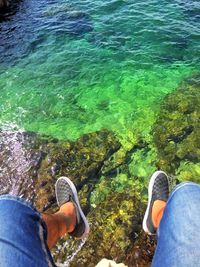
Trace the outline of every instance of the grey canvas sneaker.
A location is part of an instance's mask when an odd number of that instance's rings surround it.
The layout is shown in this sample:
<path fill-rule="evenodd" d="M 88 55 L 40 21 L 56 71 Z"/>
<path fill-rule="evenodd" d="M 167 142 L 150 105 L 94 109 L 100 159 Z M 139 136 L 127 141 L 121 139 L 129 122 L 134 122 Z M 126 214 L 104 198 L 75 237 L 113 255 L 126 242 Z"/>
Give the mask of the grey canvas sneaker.
<path fill-rule="evenodd" d="M 89 233 L 89 225 L 87 220 L 80 206 L 80 205 L 76 188 L 72 181 L 69 178 L 65 177 L 60 177 L 57 181 L 55 185 L 55 188 L 57 203 L 59 207 L 66 203 L 70 201 L 74 204 L 76 211 L 76 225 L 74 231 L 68 234 L 79 239 L 82 239 L 86 237 Z"/>
<path fill-rule="evenodd" d="M 143 227 L 144 231 L 151 235 L 155 234 L 157 229 L 154 226 L 152 220 L 152 211 L 153 205 L 156 200 L 161 200 L 167 202 L 169 195 L 169 184 L 168 177 L 165 172 L 161 171 L 156 171 L 152 176 L 149 183 L 148 192 L 148 203 L 146 211 L 144 216 L 143 223 Z"/>

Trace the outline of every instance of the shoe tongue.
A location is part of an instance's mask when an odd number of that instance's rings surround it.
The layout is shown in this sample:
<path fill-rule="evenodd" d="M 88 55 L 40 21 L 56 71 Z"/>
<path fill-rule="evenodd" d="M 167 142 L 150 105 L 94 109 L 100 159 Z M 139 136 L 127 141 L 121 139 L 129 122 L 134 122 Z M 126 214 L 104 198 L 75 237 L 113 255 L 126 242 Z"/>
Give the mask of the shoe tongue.
<path fill-rule="evenodd" d="M 168 198 L 166 195 L 165 197 L 161 197 L 158 199 L 156 200 L 160 200 L 166 202 L 167 202 Z"/>
<path fill-rule="evenodd" d="M 75 203 L 73 202 L 75 201 L 73 201 L 71 196 L 68 196 L 68 199 L 65 195 L 65 198 L 59 200 L 59 206 L 61 206 L 66 203 L 71 202 Z"/>

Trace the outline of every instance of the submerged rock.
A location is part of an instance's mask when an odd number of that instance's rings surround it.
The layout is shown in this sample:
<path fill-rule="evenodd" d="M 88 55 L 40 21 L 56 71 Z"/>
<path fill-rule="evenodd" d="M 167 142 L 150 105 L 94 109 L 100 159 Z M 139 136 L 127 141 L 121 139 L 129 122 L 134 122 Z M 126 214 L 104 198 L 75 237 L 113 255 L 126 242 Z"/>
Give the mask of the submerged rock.
<path fill-rule="evenodd" d="M 145 207 L 145 200 L 143 192 L 145 185 L 144 180 L 131 174 L 129 168 L 130 164 L 134 165 L 135 155 L 140 151 L 144 152 L 144 149 L 149 146 L 139 137 L 130 150 L 126 151 L 122 147 L 113 154 L 109 159 L 105 161 L 101 169 L 101 176 L 90 195 L 89 199 L 91 207 L 88 213 L 88 217 L 90 224 L 91 230 L 88 238 L 80 251 L 75 254 L 73 259 L 70 263 L 70 267 L 80 266 L 81 267 L 93 267 L 104 257 L 115 260 L 117 262 L 130 262 L 129 260 L 135 258 L 133 262 L 138 264 L 131 266 L 149 266 L 152 259 L 155 245 L 155 239 L 150 242 L 148 238 L 141 233 L 142 227 L 142 223 Z M 61 251 L 56 259 L 62 259 L 61 262 L 71 257 L 71 252 L 69 248 L 78 246 L 68 239 L 64 242 L 68 242 L 68 249 Z M 152 245 L 151 249 L 147 251 L 144 250 L 149 247 Z M 81 197 L 85 194 L 79 193 Z M 145 244 L 145 240 L 149 241 Z M 137 247 L 139 243 L 141 246 Z"/>
<path fill-rule="evenodd" d="M 182 161 L 178 169 L 177 171 L 176 169 L 176 177 L 179 182 L 188 181 L 190 181 L 198 183 L 200 182 L 200 163 L 194 163 L 186 161 Z"/>
<path fill-rule="evenodd" d="M 175 173 L 175 171 L 179 166 L 182 161 L 196 163 L 200 161 L 200 138 L 199 134 L 200 128 L 199 124 L 200 118 L 200 89 L 199 76 L 194 76 L 184 82 L 180 87 L 180 88 L 166 96 L 160 108 L 160 113 L 156 122 L 153 128 L 154 142 L 157 148 L 159 158 L 158 167 L 171 173 Z"/>
<path fill-rule="evenodd" d="M 62 141 L 46 136 L 40 136 L 36 134 L 28 132 L 16 132 L 0 131 L 0 137 L 1 141 L 0 150 L 1 178 L 2 176 L 1 182 L 5 182 L 5 186 L 7 183 L 10 187 L 6 186 L 6 190 L 12 190 L 11 186 L 20 183 L 20 188 L 17 193 L 26 195 L 26 187 L 24 183 L 33 181 L 31 182 L 35 189 L 35 193 L 32 200 L 40 211 L 45 205 L 49 206 L 54 199 L 54 184 L 57 178 L 64 175 L 70 177 L 76 185 L 79 191 L 86 183 L 90 187 L 98 182 L 99 174 L 103 164 L 112 154 L 120 148 L 120 144 L 116 137 L 111 132 L 104 130 L 101 131 L 85 135 L 84 135 L 75 142 Z M 6 182 L 10 180 L 10 185 Z"/>
<path fill-rule="evenodd" d="M 41 163 L 41 167 L 38 171 L 37 188 L 37 199 L 36 203 L 39 208 L 42 208 L 43 203 L 51 204 L 48 200 L 49 196 L 54 194 L 54 183 L 58 176 L 68 176 L 76 185 L 78 190 L 82 189 L 87 184 L 88 189 L 86 193 L 82 198 L 85 208 L 88 209 L 88 204 L 86 200 L 93 188 L 93 185 L 97 183 L 99 178 L 99 173 L 104 161 L 108 159 L 113 153 L 119 149 L 120 145 L 119 141 L 116 138 L 111 132 L 105 130 L 89 134 L 83 136 L 75 142 L 60 141 L 56 143 L 48 143 L 44 151 L 46 155 Z M 42 188 L 41 185 L 44 181 L 45 179 L 47 182 Z"/>
<path fill-rule="evenodd" d="M 144 242 L 144 236 L 140 234 L 141 230 L 141 225 L 145 207 L 145 201 L 141 193 L 144 188 L 144 184 L 138 178 L 131 174 L 129 167 L 130 163 L 134 165 L 133 158 L 141 149 L 142 154 L 148 145 L 141 138 L 137 138 L 128 152 L 121 148 L 121 144 L 113 133 L 106 130 L 104 130 L 84 135 L 75 142 L 60 140 L 46 136 L 41 136 L 34 133 L 27 132 L 5 131 L 0 131 L 0 159 L 1 169 L 0 182 L 3 189 L 2 193 L 10 192 L 14 194 L 20 195 L 32 201 L 39 211 L 53 212 L 57 210 L 54 188 L 55 182 L 59 176 L 67 176 L 74 182 L 77 187 L 82 206 L 89 220 L 91 228 L 90 234 L 86 242 L 82 242 L 72 239 L 67 236 L 61 240 L 53 252 L 56 262 L 66 262 L 66 258 L 70 267 L 78 266 L 93 267 L 104 257 L 116 260 L 118 262 L 122 262 L 129 259 L 132 250 L 134 255 L 138 254 L 136 263 L 140 258 L 144 256 L 143 248 Z M 145 259 L 141 260 L 147 266 L 152 257 L 152 253 L 147 253 Z M 140 242 L 141 248 L 137 248 L 137 242 Z"/>
<path fill-rule="evenodd" d="M 136 197 L 133 190 L 128 193 L 130 194 L 115 192 L 110 192 L 107 196 L 105 200 L 100 203 L 88 214 L 88 218 L 91 223 L 91 231 L 87 241 L 82 249 L 75 257 L 73 261 L 70 265 L 72 267 L 78 266 L 83 267 L 93 267 L 103 258 L 113 259 L 117 262 L 123 262 L 126 258 L 126 253 L 138 237 L 138 234 L 141 230 L 141 225 L 144 208 L 144 203 Z M 67 254 L 63 254 L 64 259 Z"/>

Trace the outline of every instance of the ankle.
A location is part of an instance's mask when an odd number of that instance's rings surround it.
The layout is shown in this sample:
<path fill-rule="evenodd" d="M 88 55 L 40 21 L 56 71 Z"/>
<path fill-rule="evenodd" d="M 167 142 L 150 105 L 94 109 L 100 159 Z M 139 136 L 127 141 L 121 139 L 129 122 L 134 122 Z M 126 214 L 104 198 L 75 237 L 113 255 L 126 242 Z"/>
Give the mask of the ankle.
<path fill-rule="evenodd" d="M 162 200 L 156 200 L 153 205 L 152 210 L 152 221 L 155 228 L 158 228 L 164 212 L 164 210 L 166 206 L 166 202 Z"/>
<path fill-rule="evenodd" d="M 72 233 L 74 229 L 76 224 L 76 212 L 74 204 L 71 202 L 67 202 L 61 206 L 59 210 L 55 215 L 57 216 L 58 222 L 60 226 L 60 235 L 63 236 L 66 232 L 70 233 L 71 231 Z"/>

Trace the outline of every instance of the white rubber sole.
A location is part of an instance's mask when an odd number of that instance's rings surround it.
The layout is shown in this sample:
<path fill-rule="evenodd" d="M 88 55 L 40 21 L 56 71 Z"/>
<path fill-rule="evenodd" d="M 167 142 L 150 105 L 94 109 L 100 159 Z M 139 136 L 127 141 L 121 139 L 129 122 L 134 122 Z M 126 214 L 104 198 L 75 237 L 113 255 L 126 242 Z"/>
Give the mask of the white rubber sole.
<path fill-rule="evenodd" d="M 77 191 L 75 186 L 72 181 L 68 178 L 63 176 L 64 177 L 61 177 L 56 181 L 55 188 L 57 187 L 57 184 L 60 179 L 64 179 L 69 185 L 73 193 L 73 195 L 74 201 L 80 214 L 81 218 L 82 218 L 85 225 L 85 230 L 83 234 L 79 239 L 82 239 L 87 237 L 89 233 L 90 229 L 89 224 L 86 217 L 85 216 L 81 208 L 78 197 Z M 58 204 L 58 202 L 57 189 L 56 191 L 55 189 L 56 195 L 56 199 Z"/>
<path fill-rule="evenodd" d="M 167 178 L 168 178 L 167 174 L 165 172 L 161 171 L 156 171 L 151 177 L 149 184 L 148 191 L 148 203 L 146 211 L 144 216 L 143 223 L 143 230 L 150 235 L 155 235 L 150 232 L 149 231 L 148 227 L 147 226 L 147 220 L 149 212 L 152 196 L 153 187 L 155 180 L 160 173 L 161 175 L 161 173 L 167 176 Z"/>

